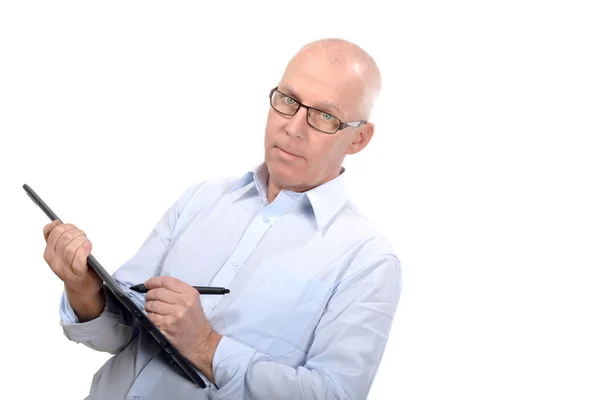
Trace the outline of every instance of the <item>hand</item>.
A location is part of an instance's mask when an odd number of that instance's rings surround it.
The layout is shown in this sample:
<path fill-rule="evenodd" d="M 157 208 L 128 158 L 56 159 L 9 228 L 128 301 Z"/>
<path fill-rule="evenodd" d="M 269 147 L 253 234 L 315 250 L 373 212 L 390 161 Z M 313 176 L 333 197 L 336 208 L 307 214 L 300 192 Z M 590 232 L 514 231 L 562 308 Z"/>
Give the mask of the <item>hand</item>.
<path fill-rule="evenodd" d="M 65 288 L 73 293 L 92 296 L 100 291 L 102 287 L 102 281 L 94 271 L 87 266 L 87 258 L 91 252 L 92 246 L 85 233 L 72 224 L 64 224 L 58 220 L 56 220 L 44 226 L 43 233 L 47 244 L 44 253 L 44 258 L 52 270 L 65 284 Z"/>
<path fill-rule="evenodd" d="M 165 335 L 174 346 L 203 372 L 207 378 L 212 379 L 212 360 L 220 335 L 213 330 L 203 311 L 198 291 L 190 285 L 172 277 L 166 276 L 157 276 L 149 279 L 144 283 L 147 289 L 145 309 L 148 313 L 148 317 Z"/>

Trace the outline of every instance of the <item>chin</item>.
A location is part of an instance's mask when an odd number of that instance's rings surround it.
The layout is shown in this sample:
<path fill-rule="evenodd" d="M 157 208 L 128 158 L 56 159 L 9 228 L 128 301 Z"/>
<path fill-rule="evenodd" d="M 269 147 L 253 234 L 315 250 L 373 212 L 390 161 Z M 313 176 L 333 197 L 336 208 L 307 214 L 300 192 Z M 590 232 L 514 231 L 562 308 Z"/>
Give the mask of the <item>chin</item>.
<path fill-rule="evenodd" d="M 302 168 L 275 160 L 268 160 L 266 162 L 270 177 L 280 186 L 290 187 L 301 186 L 305 174 Z"/>

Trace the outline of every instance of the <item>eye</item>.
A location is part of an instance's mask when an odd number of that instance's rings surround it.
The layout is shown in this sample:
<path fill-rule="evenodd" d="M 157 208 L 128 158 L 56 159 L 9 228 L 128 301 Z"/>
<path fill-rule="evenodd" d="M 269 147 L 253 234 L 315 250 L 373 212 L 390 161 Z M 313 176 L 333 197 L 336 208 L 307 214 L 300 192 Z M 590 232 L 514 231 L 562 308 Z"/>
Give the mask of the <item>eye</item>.
<path fill-rule="evenodd" d="M 285 102 L 290 105 L 293 105 L 297 102 L 294 99 L 288 96 L 287 95 L 284 99 Z"/>
<path fill-rule="evenodd" d="M 322 112 L 320 115 L 322 119 L 328 121 L 332 119 L 333 117 L 333 116 L 327 113 Z"/>

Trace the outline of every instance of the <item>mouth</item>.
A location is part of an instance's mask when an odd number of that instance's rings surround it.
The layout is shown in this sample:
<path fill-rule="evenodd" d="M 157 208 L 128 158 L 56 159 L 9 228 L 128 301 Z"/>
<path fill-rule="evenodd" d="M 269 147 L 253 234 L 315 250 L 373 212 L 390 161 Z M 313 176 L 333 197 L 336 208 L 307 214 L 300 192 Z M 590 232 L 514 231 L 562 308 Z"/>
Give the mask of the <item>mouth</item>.
<path fill-rule="evenodd" d="M 275 147 L 281 155 L 286 156 L 289 158 L 291 157 L 294 158 L 302 158 L 302 157 L 298 155 L 287 151 L 281 148 L 282 147 L 275 146 Z"/>

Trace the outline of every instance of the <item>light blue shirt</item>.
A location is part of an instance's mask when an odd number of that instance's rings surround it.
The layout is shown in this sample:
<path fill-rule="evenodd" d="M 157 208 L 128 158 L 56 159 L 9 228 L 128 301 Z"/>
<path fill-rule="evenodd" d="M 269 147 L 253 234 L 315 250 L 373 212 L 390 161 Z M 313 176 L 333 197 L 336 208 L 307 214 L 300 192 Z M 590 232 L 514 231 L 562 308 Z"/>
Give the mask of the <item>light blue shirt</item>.
<path fill-rule="evenodd" d="M 167 399 L 366 399 L 386 346 L 401 291 L 401 270 L 399 261 L 389 243 L 357 209 L 347 197 L 344 188 L 345 170 L 336 178 L 304 193 L 282 191 L 270 205 L 266 198 L 268 171 L 264 162 L 241 178 L 212 179 L 190 186 L 162 217 L 136 254 L 114 273 L 115 279 L 126 287 L 143 282 L 153 275 L 171 275 L 191 285 L 228 287 L 232 292 L 224 296 L 200 295 L 203 310 L 214 329 L 223 335 L 212 361 L 216 386 L 206 379 L 207 388 L 201 389 L 167 363 L 151 337 L 118 308 L 108 296 L 104 312 L 96 319 L 80 324 L 63 292 L 60 309 L 61 323 L 68 338 L 97 350 L 114 354 L 93 377 L 89 399 L 119 399 L 144 400 Z M 133 292 L 143 307 L 144 295 Z"/>

